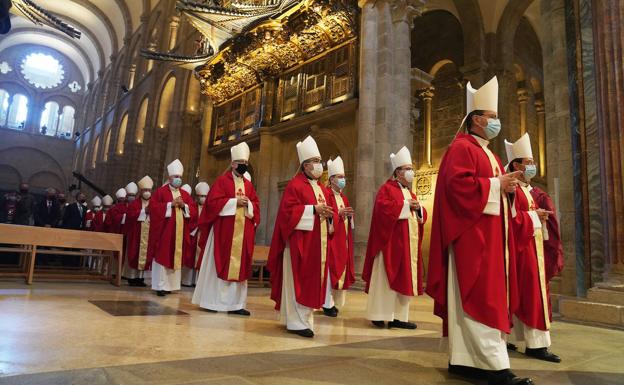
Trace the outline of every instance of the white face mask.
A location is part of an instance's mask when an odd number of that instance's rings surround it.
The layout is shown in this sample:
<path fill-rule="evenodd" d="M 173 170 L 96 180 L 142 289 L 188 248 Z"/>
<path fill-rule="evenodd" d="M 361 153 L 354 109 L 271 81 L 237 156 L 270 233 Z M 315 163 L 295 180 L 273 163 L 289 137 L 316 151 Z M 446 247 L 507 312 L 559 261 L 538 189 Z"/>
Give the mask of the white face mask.
<path fill-rule="evenodd" d="M 151 192 L 147 191 L 146 191 L 142 193 L 142 198 L 145 200 L 149 200 L 151 197 Z"/>
<path fill-rule="evenodd" d="M 206 197 L 199 197 L 199 204 L 202 205 L 205 203 L 206 199 Z"/>
<path fill-rule="evenodd" d="M 321 163 L 314 163 L 313 165 L 313 169 L 311 172 L 312 176 L 319 179 L 323 172 L 323 167 Z"/>
<path fill-rule="evenodd" d="M 413 170 L 407 170 L 406 172 L 405 170 L 404 176 L 405 180 L 409 183 L 412 183 L 413 179 L 414 179 L 415 173 Z"/>

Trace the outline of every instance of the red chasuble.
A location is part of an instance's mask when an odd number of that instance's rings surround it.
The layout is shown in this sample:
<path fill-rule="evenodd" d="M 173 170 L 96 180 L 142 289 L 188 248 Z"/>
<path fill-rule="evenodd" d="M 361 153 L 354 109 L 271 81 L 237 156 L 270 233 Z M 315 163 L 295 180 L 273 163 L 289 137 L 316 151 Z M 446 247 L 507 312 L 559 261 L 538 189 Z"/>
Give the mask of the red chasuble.
<path fill-rule="evenodd" d="M 418 224 L 418 256 L 416 270 L 412 268 L 412 257 L 410 247 L 409 223 L 407 219 L 398 219 L 403 208 L 405 199 L 398 181 L 389 178 L 381 187 L 377 193 L 374 206 L 362 277 L 366 282 L 366 292 L 368 292 L 371 279 L 373 264 L 376 256 L 382 252 L 388 281 L 391 289 L 405 296 L 422 295 L 422 268 L 421 247 L 424 224 Z M 414 292 L 413 277 L 412 271 L 417 271 L 417 293 Z M 423 223 L 428 215 L 423 207 Z M 418 199 L 413 192 L 409 191 L 413 199 Z"/>
<path fill-rule="evenodd" d="M 354 265 L 353 236 L 352 221 L 354 220 L 347 217 L 343 218 L 337 217 L 337 221 L 334 225 L 334 232 L 331 238 L 330 243 L 332 258 L 328 261 L 332 287 L 333 289 L 342 290 L 346 290 L 355 282 Z M 328 204 L 332 206 L 335 212 L 338 213 L 340 209 L 347 207 L 351 207 L 347 198 L 341 191 L 338 196 L 343 200 L 339 203 L 335 193 L 328 187 Z"/>
<path fill-rule="evenodd" d="M 443 319 L 445 335 L 447 330 L 447 304 L 448 248 L 452 244 L 455 254 L 455 262 L 460 293 L 464 312 L 477 321 L 490 327 L 509 333 L 511 328 L 511 315 L 517 303 L 517 297 L 512 225 L 508 222 L 508 262 L 506 267 L 505 238 L 505 227 L 503 211 L 503 197 L 501 197 L 501 211 L 499 216 L 485 215 L 483 211 L 488 200 L 490 185 L 489 178 L 494 177 L 493 167 L 489 157 L 474 137 L 466 134 L 459 134 L 449 147 L 440 165 L 436 186 L 433 216 L 427 286 L 426 292 L 434 299 L 434 313 Z M 505 173 L 500 160 L 494 155 L 498 172 Z M 510 284 L 508 293 L 506 280 Z M 505 273 L 508 266 L 508 280 Z M 507 217 L 512 218 L 509 211 Z"/>
<path fill-rule="evenodd" d="M 94 231 L 94 220 L 96 213 L 89 209 L 85 215 L 84 221 L 85 225 L 84 230 L 87 231 Z"/>
<path fill-rule="evenodd" d="M 316 196 L 313 187 L 305 174 L 300 172 L 288 184 L 283 194 L 277 216 L 270 248 L 267 267 L 271 274 L 271 298 L 276 304 L 275 309 L 279 311 L 281 304 L 281 297 L 284 250 L 288 244 L 290 250 L 296 301 L 300 304 L 315 309 L 320 308 L 325 300 L 328 270 L 326 261 L 331 260 L 331 251 L 329 239 L 327 239 L 325 253 L 322 254 L 321 246 L 323 242 L 322 233 L 329 231 L 327 221 L 321 222 L 319 216 L 315 214 L 313 231 L 304 231 L 295 229 L 301 218 L 307 205 L 317 205 L 319 200 L 327 203 L 330 192 L 320 184 L 318 186 L 321 192 L 321 196 Z M 334 214 L 334 224 L 337 219 Z M 327 259 L 323 260 L 323 254 Z"/>
<path fill-rule="evenodd" d="M 531 218 L 528 214 L 529 210 L 535 210 L 539 208 L 534 201 L 529 202 L 526 195 L 533 199 L 527 188 L 524 192 L 522 187 L 518 186 L 515 194 L 517 214 L 514 220 L 514 231 L 516 251 L 516 265 L 518 284 L 521 293 L 515 314 L 523 323 L 532 328 L 542 330 L 549 330 L 552 318 L 550 308 L 549 291 L 544 260 L 544 243 L 541 229 L 536 232 Z"/>
<path fill-rule="evenodd" d="M 142 227 L 147 226 L 149 222 L 139 221 L 138 220 L 142 210 L 142 199 L 138 198 L 131 202 L 128 206 L 125 225 L 126 243 L 126 257 L 128 261 L 128 265 L 132 268 L 140 270 L 151 270 L 151 259 L 147 258 L 147 247 L 148 239 L 143 232 L 147 232 L 147 236 L 149 233 L 149 228 L 142 229 Z M 142 256 L 142 252 L 146 253 L 140 267 L 139 261 Z M 149 214 L 149 203 L 145 209 Z"/>
<path fill-rule="evenodd" d="M 561 272 L 564 265 L 563 250 L 560 236 L 558 220 L 556 215 L 550 215 L 546 224 L 548 232 L 548 240 L 544 240 L 546 275 L 546 280 L 549 281 Z M 551 198 L 547 193 L 534 186 L 530 192 L 537 206 L 541 208 L 555 213 L 556 210 Z"/>
<path fill-rule="evenodd" d="M 117 203 L 110 208 L 106 217 L 105 221 L 108 232 L 120 234 L 123 234 L 124 227 L 121 223 L 123 216 L 127 211 L 127 203 Z"/>
<path fill-rule="evenodd" d="M 175 266 L 176 240 L 176 210 L 182 210 L 174 207 L 173 202 L 174 201 L 173 194 L 168 184 L 160 187 L 155 191 L 150 200 L 150 230 L 147 259 L 154 260 L 161 265 L 170 269 L 180 269 L 182 265 L 182 260 L 185 248 L 190 247 L 190 224 L 191 220 L 196 214 L 191 196 L 184 190 L 179 189 L 178 192 L 189 209 L 190 218 L 183 217 L 183 226 L 181 234 L 182 240 L 182 247 L 179 266 Z M 165 217 L 167 209 L 167 204 L 171 202 L 171 217 Z"/>
<path fill-rule="evenodd" d="M 197 232 L 195 232 L 195 235 L 190 235 L 189 240 L 189 246 L 184 248 L 183 262 L 183 266 L 190 269 L 195 269 L 195 260 L 197 245 Z M 189 223 L 189 231 L 191 234 L 197 229 L 198 219 L 198 204 L 194 201 L 192 202 L 194 213 L 195 211 L 196 215 L 191 217 Z"/>
<path fill-rule="evenodd" d="M 111 210 L 110 209 L 107 211 L 101 210 L 96 213 L 95 213 L 92 225 L 93 227 L 93 231 L 100 232 L 109 232 L 108 227 L 106 224 L 106 218 L 110 215 L 107 213 Z"/>
<path fill-rule="evenodd" d="M 203 256 L 209 234 L 212 228 L 214 232 L 214 254 L 217 276 L 222 280 L 234 282 L 240 282 L 248 280 L 251 276 L 256 227 L 260 222 L 260 210 L 259 201 L 255 190 L 251 182 L 244 178 L 239 178 L 239 183 L 243 183 L 244 189 L 236 190 L 233 173 L 228 171 L 216 179 L 209 192 L 199 221 L 201 254 Z M 246 209 L 237 207 L 237 215 L 221 216 L 219 214 L 229 200 L 245 195 L 253 205 L 253 218 L 245 217 Z"/>

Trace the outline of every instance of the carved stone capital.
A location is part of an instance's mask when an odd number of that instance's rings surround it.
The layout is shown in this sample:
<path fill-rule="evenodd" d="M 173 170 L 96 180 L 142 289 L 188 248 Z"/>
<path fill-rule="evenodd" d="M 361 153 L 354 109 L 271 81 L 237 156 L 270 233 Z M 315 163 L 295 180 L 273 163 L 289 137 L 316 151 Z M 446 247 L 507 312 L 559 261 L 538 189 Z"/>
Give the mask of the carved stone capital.
<path fill-rule="evenodd" d="M 412 28 L 414 19 L 422 14 L 425 0 L 395 0 L 390 3 L 392 19 L 393 23 L 407 22 L 411 29 Z"/>
<path fill-rule="evenodd" d="M 431 100 L 433 97 L 435 88 L 433 87 L 429 87 L 424 89 L 419 90 L 419 94 L 418 95 L 421 99 L 426 100 Z"/>

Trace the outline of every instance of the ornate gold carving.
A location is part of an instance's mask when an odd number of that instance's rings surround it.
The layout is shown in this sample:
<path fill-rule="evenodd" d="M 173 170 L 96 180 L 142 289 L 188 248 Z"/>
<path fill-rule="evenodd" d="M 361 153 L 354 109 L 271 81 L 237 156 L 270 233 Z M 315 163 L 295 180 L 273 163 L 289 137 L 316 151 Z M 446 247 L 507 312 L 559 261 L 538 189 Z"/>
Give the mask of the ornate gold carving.
<path fill-rule="evenodd" d="M 196 68 L 195 75 L 200 80 L 201 92 L 217 103 L 228 100 L 261 82 L 268 77 L 274 77 L 297 65 L 309 60 L 354 37 L 357 33 L 355 18 L 356 10 L 349 1 L 310 0 L 301 2 L 296 9 L 287 11 L 287 16 L 282 15 L 262 23 L 250 30 L 235 37 L 226 43 L 215 57 L 203 65 Z"/>

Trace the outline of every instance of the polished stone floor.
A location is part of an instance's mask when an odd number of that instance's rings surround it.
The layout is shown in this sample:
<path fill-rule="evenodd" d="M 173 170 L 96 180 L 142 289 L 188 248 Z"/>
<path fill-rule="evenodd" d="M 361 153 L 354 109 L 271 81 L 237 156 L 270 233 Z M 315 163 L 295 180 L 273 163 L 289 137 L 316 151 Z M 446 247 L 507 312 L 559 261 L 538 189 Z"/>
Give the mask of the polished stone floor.
<path fill-rule="evenodd" d="M 347 298 L 348 304 L 336 320 L 317 314 L 315 327 L 317 336 L 311 340 L 285 333 L 268 298 L 268 289 L 251 288 L 248 307 L 252 314 L 251 318 L 204 312 L 190 303 L 191 289 L 164 298 L 156 297 L 150 290 L 125 287 L 118 289 L 103 283 L 36 283 L 29 287 L 17 281 L 0 281 L 0 385 L 44 385 L 157 384 L 161 385 L 240 384 L 375 384 L 478 384 L 447 374 L 446 344 L 440 338 L 441 324 L 431 313 L 432 301 L 423 296 L 413 302 L 410 317 L 420 325 L 417 331 L 374 329 L 363 319 L 366 299 L 362 292 L 350 292 Z M 531 360 L 519 353 L 511 353 L 513 371 L 532 378 L 539 384 L 624 385 L 624 332 L 561 322 L 553 323 L 553 350 L 564 358 L 560 365 Z"/>

